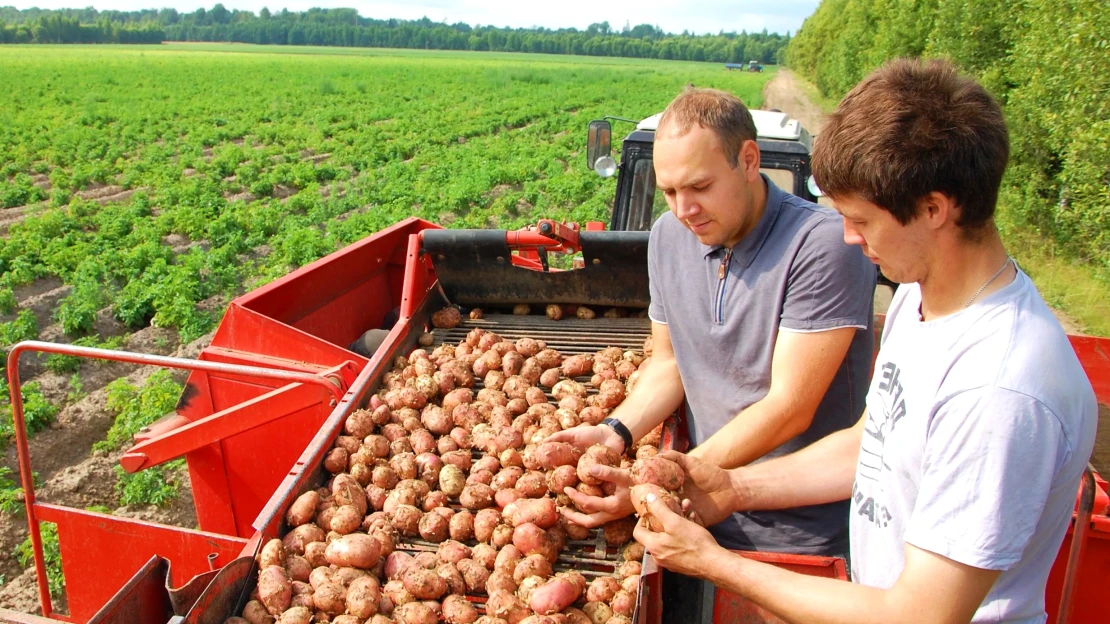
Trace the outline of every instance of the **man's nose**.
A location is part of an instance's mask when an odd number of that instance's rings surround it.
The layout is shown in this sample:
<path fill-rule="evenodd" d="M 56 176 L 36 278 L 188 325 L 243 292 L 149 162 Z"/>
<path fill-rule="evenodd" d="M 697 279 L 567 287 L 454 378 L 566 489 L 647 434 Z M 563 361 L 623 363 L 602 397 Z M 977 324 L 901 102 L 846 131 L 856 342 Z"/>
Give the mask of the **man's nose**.
<path fill-rule="evenodd" d="M 678 193 L 676 197 L 676 216 L 682 220 L 686 220 L 700 213 L 701 209 L 700 205 L 694 195 L 689 193 Z"/>
<path fill-rule="evenodd" d="M 843 220 L 844 237 L 843 237 L 846 244 L 851 245 L 858 245 L 863 246 L 865 241 L 861 233 L 846 219 Z"/>

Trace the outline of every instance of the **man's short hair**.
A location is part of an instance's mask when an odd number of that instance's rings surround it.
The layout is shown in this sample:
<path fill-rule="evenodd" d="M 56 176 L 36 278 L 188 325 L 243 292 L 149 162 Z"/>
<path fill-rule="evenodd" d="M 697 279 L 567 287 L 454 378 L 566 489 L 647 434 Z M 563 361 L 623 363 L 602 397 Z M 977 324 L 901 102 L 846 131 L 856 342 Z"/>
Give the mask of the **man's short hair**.
<path fill-rule="evenodd" d="M 757 131 L 750 112 L 740 99 L 729 93 L 714 89 L 687 86 L 665 109 L 657 125 L 657 134 L 664 130 L 675 132 L 679 136 L 686 135 L 695 124 L 716 133 L 731 167 L 736 168 L 739 162 L 739 150 L 744 141 L 750 140 L 755 141 L 757 137 Z"/>
<path fill-rule="evenodd" d="M 972 79 L 960 75 L 948 61 L 896 59 L 875 70 L 848 93 L 828 119 L 816 142 L 812 163 L 814 178 L 825 194 L 833 198 L 855 195 L 889 211 L 903 226 L 917 217 L 920 200 L 935 191 L 949 196 L 962 208 L 956 224 L 975 232 L 992 219 L 1009 153 L 1007 129 L 1001 108 L 983 87 Z"/>

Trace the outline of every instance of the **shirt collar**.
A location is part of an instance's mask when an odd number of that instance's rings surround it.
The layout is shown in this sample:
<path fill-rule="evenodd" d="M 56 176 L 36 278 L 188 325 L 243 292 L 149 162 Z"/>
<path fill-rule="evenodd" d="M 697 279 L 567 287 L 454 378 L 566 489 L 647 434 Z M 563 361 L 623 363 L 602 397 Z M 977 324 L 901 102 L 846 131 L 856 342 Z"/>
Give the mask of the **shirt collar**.
<path fill-rule="evenodd" d="M 780 210 L 781 205 L 785 197 L 785 193 L 781 190 L 765 175 L 761 174 L 767 190 L 766 197 L 766 207 L 760 220 L 752 230 L 732 248 L 734 259 L 745 268 L 749 267 L 768 237 Z M 703 252 L 703 258 L 724 249 L 724 245 L 710 246 L 699 243 Z"/>

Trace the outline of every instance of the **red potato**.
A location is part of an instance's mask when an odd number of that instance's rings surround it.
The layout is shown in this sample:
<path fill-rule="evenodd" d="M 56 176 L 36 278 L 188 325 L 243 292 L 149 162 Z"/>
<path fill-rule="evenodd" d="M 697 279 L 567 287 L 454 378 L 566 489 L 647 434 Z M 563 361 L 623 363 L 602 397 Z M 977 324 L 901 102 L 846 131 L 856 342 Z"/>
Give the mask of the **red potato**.
<path fill-rule="evenodd" d="M 558 368 L 549 368 L 541 373 L 539 380 L 540 385 L 547 388 L 553 388 L 561 379 L 561 370 Z"/>
<path fill-rule="evenodd" d="M 353 533 L 353 534 L 341 536 L 329 543 L 325 551 L 325 557 L 330 564 L 342 567 L 351 567 L 366 570 L 374 567 L 380 558 L 381 548 L 379 541 L 373 537 L 362 533 Z"/>
<path fill-rule="evenodd" d="M 593 355 L 581 354 L 571 356 L 562 361 L 561 370 L 563 376 L 567 378 L 581 377 L 590 374 L 593 366 Z"/>
<path fill-rule="evenodd" d="M 544 469 L 551 470 L 559 466 L 577 464 L 582 455 L 582 451 L 570 444 L 565 442 L 544 442 L 537 447 L 536 451 L 536 455 Z"/>
<path fill-rule="evenodd" d="M 329 525 L 330 530 L 342 535 L 352 533 L 360 527 L 363 517 L 353 505 L 343 505 L 335 509 L 335 513 L 331 517 Z"/>
<path fill-rule="evenodd" d="M 384 501 L 382 511 L 392 519 L 397 509 L 400 505 L 416 506 L 417 501 L 416 491 L 411 488 L 402 488 L 398 487 L 389 492 Z"/>
<path fill-rule="evenodd" d="M 414 452 L 417 456 L 435 451 L 437 447 L 436 438 L 431 432 L 426 429 L 421 428 L 411 432 L 409 436 L 409 440 Z"/>
<path fill-rule="evenodd" d="M 472 467 L 472 456 L 471 452 L 464 450 L 459 450 L 448 453 L 441 456 L 442 460 L 446 464 L 454 465 L 464 472 L 470 471 Z"/>
<path fill-rule="evenodd" d="M 633 485 L 630 491 L 630 498 L 638 514 L 649 530 L 656 532 L 663 531 L 662 523 L 651 514 L 647 501 L 648 495 L 653 495 L 663 501 L 674 513 L 682 515 L 681 502 L 677 496 L 652 483 Z"/>
<path fill-rule="evenodd" d="M 551 562 L 541 555 L 535 554 L 525 556 L 517 565 L 513 571 L 513 579 L 519 584 L 526 578 L 530 576 L 538 576 L 545 579 L 552 576 L 553 570 Z"/>
<path fill-rule="evenodd" d="M 447 413 L 451 413 L 458 405 L 471 403 L 474 399 L 474 393 L 468 388 L 458 388 L 445 395 L 442 402 L 442 408 Z"/>
<path fill-rule="evenodd" d="M 390 444 L 402 438 L 406 438 L 408 434 L 408 430 L 398 423 L 392 422 L 381 427 L 380 431 L 382 436 L 386 438 Z"/>
<path fill-rule="evenodd" d="M 446 307 L 432 314 L 432 323 L 434 327 L 439 328 L 450 329 L 458 326 L 462 320 L 461 314 L 457 308 L 451 307 Z"/>
<path fill-rule="evenodd" d="M 397 439 L 390 443 L 390 457 L 406 453 L 412 453 L 412 446 L 409 438 L 406 436 Z M 418 427 L 419 423 L 416 419 L 412 419 L 414 423 L 413 427 Z"/>
<path fill-rule="evenodd" d="M 345 448 L 338 447 L 332 449 L 326 456 L 324 462 L 324 469 L 333 474 L 339 473 L 347 470 L 349 457 L 348 452 Z"/>
<path fill-rule="evenodd" d="M 524 523 L 514 529 L 513 534 L 513 543 L 519 551 L 525 555 L 540 551 L 546 552 L 547 546 L 549 539 L 544 530 L 538 526 L 532 523 Z"/>
<path fill-rule="evenodd" d="M 326 533 L 319 527 L 312 523 L 307 523 L 297 527 L 288 533 L 282 540 L 287 553 L 302 555 L 305 553 L 305 546 L 310 543 L 315 542 L 323 542 L 326 537 Z"/>
<path fill-rule="evenodd" d="M 571 429 L 580 425 L 582 421 L 576 411 L 568 409 L 558 409 L 555 415 L 558 420 L 559 426 L 564 430 Z"/>
<path fill-rule="evenodd" d="M 489 544 L 479 543 L 472 548 L 471 557 L 474 561 L 489 570 L 493 570 L 498 551 Z"/>
<path fill-rule="evenodd" d="M 335 617 L 331 622 L 331 624 L 363 624 L 364 620 L 356 617 L 352 615 L 344 614 Z"/>
<path fill-rule="evenodd" d="M 388 580 L 398 579 L 408 567 L 414 565 L 413 557 L 401 551 L 397 551 L 392 553 L 387 557 L 384 572 Z"/>
<path fill-rule="evenodd" d="M 425 516 L 419 509 L 411 505 L 398 505 L 392 516 L 392 523 L 393 527 L 404 535 L 415 536 L 419 534 L 420 521 Z"/>
<path fill-rule="evenodd" d="M 620 455 L 614 450 L 605 445 L 597 444 L 587 449 L 578 462 L 576 473 L 582 483 L 599 486 L 606 482 L 592 475 L 591 468 L 596 465 L 615 467 L 620 465 Z"/>
<path fill-rule="evenodd" d="M 429 452 L 425 452 L 415 456 L 415 460 L 417 465 L 418 478 L 426 483 L 431 487 L 438 484 L 439 474 L 444 464 L 441 458 L 436 454 Z"/>
<path fill-rule="evenodd" d="M 563 319 L 564 313 L 562 306 L 555 304 L 547 304 L 545 311 L 546 315 L 549 319 L 557 321 Z"/>
<path fill-rule="evenodd" d="M 331 489 L 334 501 L 336 506 L 351 505 L 355 507 L 361 516 L 367 515 L 368 507 L 368 503 L 365 491 L 362 485 L 357 482 L 354 478 L 346 474 L 337 474 L 333 480 Z"/>
<path fill-rule="evenodd" d="M 469 547 L 457 541 L 450 540 L 441 544 L 438 549 L 436 554 L 438 561 L 445 563 L 450 563 L 454 564 L 471 556 L 471 551 Z"/>
<path fill-rule="evenodd" d="M 537 384 L 544 370 L 533 357 L 528 357 L 523 363 L 520 370 L 519 375 L 531 385 Z"/>
<path fill-rule="evenodd" d="M 502 370 L 506 376 L 510 376 L 518 375 L 522 368 L 525 359 L 523 355 L 514 351 L 506 353 L 502 358 L 501 365 Z"/>
<path fill-rule="evenodd" d="M 653 484 L 670 491 L 677 491 L 682 487 L 685 477 L 683 470 L 678 464 L 665 458 L 656 456 L 637 460 L 631 467 L 630 474 L 635 484 Z"/>
<path fill-rule="evenodd" d="M 375 424 L 372 412 L 364 409 L 354 410 L 344 423 L 344 431 L 351 436 L 357 439 L 361 439 L 372 433 Z"/>
<path fill-rule="evenodd" d="M 637 460 L 646 459 L 658 455 L 659 449 L 653 446 L 645 446 L 641 445 L 636 448 L 635 457 Z"/>
<path fill-rule="evenodd" d="M 617 576 L 622 580 L 628 577 L 641 574 L 642 564 L 638 561 L 627 561 L 620 564 L 617 569 Z"/>
<path fill-rule="evenodd" d="M 287 574 L 294 583 L 298 582 L 307 583 L 313 567 L 306 558 L 296 555 L 290 555 L 285 558 L 284 564 Z"/>
<path fill-rule="evenodd" d="M 583 607 L 582 611 L 587 615 L 593 624 L 606 624 L 613 615 L 612 610 L 607 603 L 599 602 L 587 602 Z"/>
<path fill-rule="evenodd" d="M 531 523 L 543 529 L 551 528 L 557 524 L 559 517 L 554 500 L 550 498 L 520 500 L 516 502 L 516 510 L 512 517 L 511 523 L 515 527 L 519 527 L 525 524 Z"/>
<path fill-rule="evenodd" d="M 455 377 L 452 372 L 444 370 L 439 370 L 432 374 L 432 380 L 436 383 L 438 395 L 445 395 L 456 388 Z"/>
<path fill-rule="evenodd" d="M 495 391 L 500 391 L 509 375 L 500 370 L 489 370 L 483 379 L 483 383 L 484 389 L 489 389 Z"/>
<path fill-rule="evenodd" d="M 286 554 L 284 545 L 281 540 L 275 539 L 271 539 L 265 544 L 257 557 L 258 564 L 260 569 L 273 565 L 282 566 L 286 558 Z"/>
<path fill-rule="evenodd" d="M 450 436 L 441 436 L 437 442 L 437 450 L 440 455 L 453 451 L 458 450 L 462 447 Z"/>
<path fill-rule="evenodd" d="M 519 561 L 524 557 L 516 546 L 509 544 L 502 548 L 497 554 L 493 570 L 505 572 L 511 574 Z"/>
<path fill-rule="evenodd" d="M 456 541 L 463 542 L 470 540 L 474 537 L 474 516 L 472 512 L 464 509 L 453 515 L 449 523 L 449 534 L 451 539 Z"/>
<path fill-rule="evenodd" d="M 334 570 L 329 567 L 328 568 L 326 563 L 325 566 L 317 567 L 310 573 L 309 584 L 314 590 L 324 584 L 333 582 Z"/>
<path fill-rule="evenodd" d="M 487 581 L 490 575 L 490 571 L 483 565 L 472 559 L 462 559 L 456 565 L 463 579 L 468 591 L 473 593 L 485 589 Z"/>
<path fill-rule="evenodd" d="M 587 307 L 583 306 L 579 306 L 575 313 L 576 317 L 580 319 L 592 319 L 596 317 L 596 313 L 591 309 Z"/>
<path fill-rule="evenodd" d="M 383 435 L 375 435 L 368 435 L 363 442 L 363 448 L 370 452 L 375 458 L 385 458 L 389 456 L 390 444 L 390 440 Z"/>
<path fill-rule="evenodd" d="M 490 485 L 494 477 L 493 473 L 487 470 L 476 470 L 472 469 L 466 480 L 466 484 L 478 483 L 486 485 Z"/>
<path fill-rule="evenodd" d="M 445 582 L 447 586 L 447 594 L 456 594 L 461 595 L 465 594 L 467 589 L 465 582 L 457 568 L 453 563 L 444 563 L 437 567 L 435 571 Z"/>
<path fill-rule="evenodd" d="M 505 406 L 509 413 L 515 416 L 525 413 L 530 406 L 526 398 L 515 398 L 508 401 Z M 534 389 L 529 386 L 529 390 Z"/>
<path fill-rule="evenodd" d="M 388 465 L 378 465 L 373 469 L 371 477 L 371 482 L 376 486 L 386 490 L 390 490 L 395 488 L 400 479 L 395 471 Z"/>
<path fill-rule="evenodd" d="M 497 472 L 490 484 L 492 488 L 496 491 L 514 487 L 519 479 L 524 473 L 523 469 L 519 467 L 506 467 Z"/>
<path fill-rule="evenodd" d="M 488 507 L 493 504 L 493 490 L 487 485 L 480 483 L 470 483 L 465 486 L 459 496 L 460 505 L 472 511 L 483 509 Z"/>
<path fill-rule="evenodd" d="M 322 541 L 319 541 L 310 543 L 305 546 L 303 557 L 309 564 L 312 568 L 316 568 L 328 565 L 325 557 L 326 543 Z"/>
<path fill-rule="evenodd" d="M 601 423 L 607 415 L 607 411 L 600 407 L 594 406 L 588 406 L 583 408 L 579 412 L 579 416 L 582 422 L 591 425 L 597 425 Z"/>
<path fill-rule="evenodd" d="M 631 594 L 623 590 L 618 590 L 610 602 L 610 607 L 615 615 L 623 615 L 630 618 L 635 608 L 635 597 Z"/>
<path fill-rule="evenodd" d="M 562 527 L 567 534 L 568 538 L 574 540 L 585 540 L 590 538 L 591 534 L 591 530 L 575 523 L 568 521 L 562 515 L 560 518 L 559 526 Z"/>
<path fill-rule="evenodd" d="M 500 524 L 494 528 L 491 544 L 499 548 L 503 547 L 511 543 L 514 531 L 512 527 L 506 524 Z"/>
<path fill-rule="evenodd" d="M 475 534 L 475 539 L 481 542 L 490 542 L 494 529 L 500 522 L 500 511 L 493 509 L 482 509 L 475 514 L 474 530 Z"/>
<path fill-rule="evenodd" d="M 639 586 L 641 577 L 639 574 L 635 574 L 625 577 L 621 582 L 621 589 L 633 595 L 634 597 L 638 595 Z"/>
<path fill-rule="evenodd" d="M 486 605 L 486 609 L 487 613 L 504 620 L 509 624 L 519 624 L 527 617 L 532 614 L 525 604 L 513 594 L 505 591 L 496 591 L 489 596 Z"/>
<path fill-rule="evenodd" d="M 441 563 L 442 563 L 436 553 L 428 552 L 420 552 L 414 558 L 414 564 L 418 566 L 429 570 L 433 570 Z"/>
<path fill-rule="evenodd" d="M 396 621 L 390 617 L 382 614 L 387 611 L 379 606 L 380 613 L 374 616 L 365 623 L 368 624 L 396 624 Z M 390 608 L 388 609 L 388 613 L 392 613 L 392 604 L 390 601 Z M 387 601 L 388 599 L 383 594 L 382 600 Z"/>
<path fill-rule="evenodd" d="M 502 389 L 483 388 L 478 392 L 477 399 L 483 403 L 492 407 L 506 407 L 509 401 L 507 394 L 503 390 L 506 384 L 502 384 Z M 509 383 L 507 379 L 505 383 Z"/>
<path fill-rule="evenodd" d="M 516 467 L 523 467 L 523 462 L 520 451 L 514 448 L 504 450 L 498 457 L 503 468 Z"/>
<path fill-rule="evenodd" d="M 548 581 L 542 586 L 533 591 L 529 600 L 529 607 L 539 615 L 548 615 L 559 612 L 573 604 L 582 593 L 580 588 L 573 582 L 565 578 L 556 577 Z"/>
<path fill-rule="evenodd" d="M 603 527 L 603 534 L 607 542 L 612 545 L 622 545 L 632 540 L 632 533 L 635 527 L 635 519 L 626 517 L 606 523 Z"/>
<path fill-rule="evenodd" d="M 449 595 L 444 599 L 442 607 L 443 617 L 447 624 L 472 624 L 477 621 L 479 615 L 476 609 L 462 595 Z"/>
<path fill-rule="evenodd" d="M 563 379 L 556 384 L 552 389 L 552 396 L 558 401 L 570 396 L 576 396 L 582 398 L 587 397 L 587 390 L 585 386 L 578 382 L 571 379 Z"/>
<path fill-rule="evenodd" d="M 447 582 L 434 571 L 416 566 L 412 566 L 405 571 L 402 576 L 402 581 L 406 590 L 418 600 L 432 600 L 440 598 L 447 590 Z"/>
<path fill-rule="evenodd" d="M 592 622 L 588 616 L 581 610 L 572 607 L 564 610 L 564 614 L 566 617 L 566 624 L 592 624 Z"/>
<path fill-rule="evenodd" d="M 599 576 L 592 581 L 589 586 L 586 593 L 586 600 L 592 602 L 599 602 L 608 603 L 621 588 L 621 583 L 617 578 L 610 576 Z"/>
<path fill-rule="evenodd" d="M 346 604 L 347 613 L 359 619 L 358 624 L 377 613 L 380 595 L 380 583 L 374 576 L 362 576 L 352 581 L 347 589 Z"/>
<path fill-rule="evenodd" d="M 258 583 L 259 600 L 270 615 L 277 616 L 290 607 L 292 596 L 292 585 L 285 569 L 278 565 L 271 565 L 261 570 Z"/>
<path fill-rule="evenodd" d="M 501 470 L 501 464 L 497 457 L 485 455 L 473 463 L 471 471 L 483 470 L 491 472 L 495 474 Z"/>
<path fill-rule="evenodd" d="M 393 611 L 392 618 L 399 624 L 437 624 L 439 619 L 435 611 L 427 605 L 421 602 L 409 602 L 398 607 Z"/>
<path fill-rule="evenodd" d="M 517 583 L 512 579 L 512 573 L 498 570 L 490 574 L 484 586 L 487 595 L 491 595 L 496 591 L 506 591 L 511 593 L 515 593 L 518 587 Z"/>
<path fill-rule="evenodd" d="M 546 478 L 543 472 L 530 470 L 521 476 L 513 488 L 527 498 L 539 498 L 545 496 L 548 492 L 546 484 Z"/>
<path fill-rule="evenodd" d="M 644 546 L 638 542 L 632 542 L 626 546 L 622 552 L 623 557 L 625 561 L 636 561 L 638 562 L 642 560 L 645 552 Z"/>
<path fill-rule="evenodd" d="M 388 581 L 382 588 L 382 594 L 390 600 L 393 605 L 398 606 L 412 602 L 417 599 L 405 588 L 402 580 L 397 579 Z"/>
<path fill-rule="evenodd" d="M 312 618 L 312 611 L 304 606 L 293 606 L 286 611 L 276 620 L 277 624 L 311 624 Z"/>
<path fill-rule="evenodd" d="M 495 503 L 499 508 L 504 509 L 516 501 L 525 497 L 520 492 L 514 489 L 503 489 L 495 491 L 494 498 Z"/>
<path fill-rule="evenodd" d="M 418 528 L 418 532 L 423 539 L 433 542 L 441 542 L 447 539 L 449 531 L 449 521 L 440 514 L 436 513 L 426 513 L 419 521 Z"/>
<path fill-rule="evenodd" d="M 547 398 L 543 390 L 535 386 L 531 386 L 526 390 L 524 399 L 527 401 L 528 406 L 547 403 Z"/>
<path fill-rule="evenodd" d="M 576 466 L 572 465 L 564 465 L 556 468 L 547 473 L 546 478 L 546 485 L 549 492 L 562 493 L 568 487 L 573 488 L 577 486 L 579 481 L 576 471 Z"/>
<path fill-rule="evenodd" d="M 533 592 L 545 583 L 545 579 L 538 576 L 527 576 L 520 583 L 516 592 L 517 597 L 521 599 L 527 605 Z"/>

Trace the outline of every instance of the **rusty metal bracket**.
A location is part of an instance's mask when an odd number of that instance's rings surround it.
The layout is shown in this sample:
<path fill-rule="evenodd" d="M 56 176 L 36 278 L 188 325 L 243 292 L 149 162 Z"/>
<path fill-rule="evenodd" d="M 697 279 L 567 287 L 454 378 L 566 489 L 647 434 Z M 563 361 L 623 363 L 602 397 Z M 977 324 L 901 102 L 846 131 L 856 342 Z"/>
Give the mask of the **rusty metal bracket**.
<path fill-rule="evenodd" d="M 1090 527 L 1097 487 L 1094 476 L 1094 467 L 1089 463 L 1081 478 L 1078 508 L 1076 512 L 1074 530 L 1064 579 L 1056 624 L 1067 624 L 1071 617 L 1074 606 L 1074 597 L 1078 584 L 1078 576 L 1081 560 L 1087 544 L 1087 535 Z"/>
<path fill-rule="evenodd" d="M 24 352 L 49 353 L 178 369 L 203 371 L 319 386 L 331 395 L 336 403 L 342 400 L 347 385 L 338 371 L 342 366 L 317 374 L 173 357 L 35 341 L 24 341 L 13 346 L 7 357 L 7 371 L 11 400 L 13 425 L 29 532 L 32 544 L 42 614 L 48 618 L 52 616 L 52 604 L 48 586 L 41 534 L 35 512 L 36 506 L 28 441 L 25 424 L 19 372 L 19 359 Z"/>

